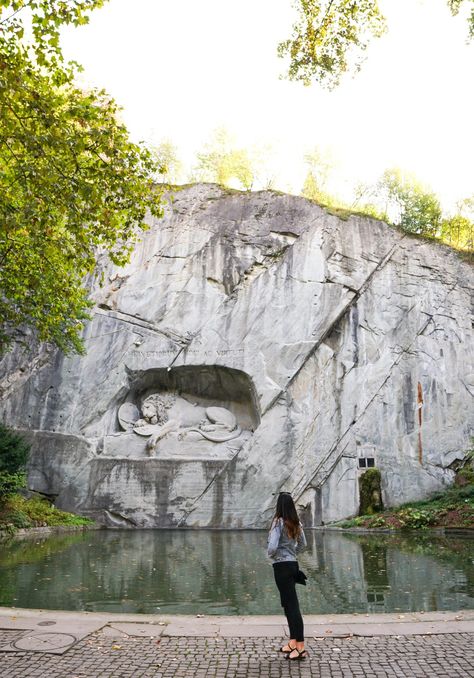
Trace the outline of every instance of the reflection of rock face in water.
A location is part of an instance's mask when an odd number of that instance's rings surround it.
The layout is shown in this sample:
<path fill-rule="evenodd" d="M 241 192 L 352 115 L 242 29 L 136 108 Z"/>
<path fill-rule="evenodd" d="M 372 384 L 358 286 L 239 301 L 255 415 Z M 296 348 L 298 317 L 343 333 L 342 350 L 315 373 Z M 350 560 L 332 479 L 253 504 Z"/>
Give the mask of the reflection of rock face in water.
<path fill-rule="evenodd" d="M 208 185 L 187 187 L 170 199 L 163 219 L 152 222 L 124 270 L 99 261 L 106 285 L 91 288 L 95 316 L 84 332 L 88 355 L 65 357 L 46 348 L 17 347 L 0 362 L 0 417 L 14 427 L 29 430 L 34 445 L 28 481 L 34 490 L 57 496 L 57 505 L 99 518 L 109 524 L 135 526 L 264 526 L 270 518 L 276 490 L 292 490 L 307 524 L 326 522 L 358 513 L 358 468 L 380 468 L 383 504 L 387 506 L 423 496 L 444 486 L 454 477 L 450 465 L 467 448 L 474 415 L 472 407 L 474 345 L 469 315 L 472 268 L 444 247 L 408 237 L 371 218 L 353 217 L 343 220 L 304 199 L 267 192 L 239 194 Z M 154 406 L 143 409 L 148 397 Z"/>
<path fill-rule="evenodd" d="M 271 566 L 265 556 L 266 531 L 110 530 L 105 532 L 78 534 L 10 544 L 0 554 L 0 604 L 40 608 L 119 612 L 206 614 L 282 614 Z M 308 551 L 300 558 L 302 567 L 309 577 L 308 586 L 298 589 L 302 610 L 306 614 L 381 611 L 387 612 L 400 611 L 471 609 L 474 604 L 474 540 L 464 539 L 376 536 L 359 536 L 308 531 Z"/>

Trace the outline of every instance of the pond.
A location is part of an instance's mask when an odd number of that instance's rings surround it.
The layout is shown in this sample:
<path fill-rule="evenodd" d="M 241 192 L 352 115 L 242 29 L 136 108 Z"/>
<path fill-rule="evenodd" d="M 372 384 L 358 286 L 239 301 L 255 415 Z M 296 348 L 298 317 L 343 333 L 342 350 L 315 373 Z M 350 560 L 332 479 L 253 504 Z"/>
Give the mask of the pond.
<path fill-rule="evenodd" d="M 102 530 L 0 543 L 0 606 L 115 612 L 242 615 L 282 613 L 271 567 L 266 558 L 266 531 Z M 298 587 L 302 609 L 305 614 L 332 613 L 455 610 L 474 608 L 474 539 L 429 535 L 364 535 L 325 531 L 307 531 L 308 549 L 300 559 L 300 564 L 309 577 L 308 587 Z"/>

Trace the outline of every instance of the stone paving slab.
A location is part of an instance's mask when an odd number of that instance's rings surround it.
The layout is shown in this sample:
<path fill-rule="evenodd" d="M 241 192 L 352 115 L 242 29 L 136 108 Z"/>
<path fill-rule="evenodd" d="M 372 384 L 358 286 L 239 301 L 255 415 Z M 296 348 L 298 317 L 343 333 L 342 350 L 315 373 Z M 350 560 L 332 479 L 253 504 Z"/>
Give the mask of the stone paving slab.
<path fill-rule="evenodd" d="M 282 620 L 282 614 L 276 615 L 227 616 L 209 615 L 181 615 L 118 613 L 69 611 L 0 607 L 0 628 L 9 628 L 9 624 L 14 628 L 31 628 L 30 619 L 41 621 L 53 619 L 64 622 L 74 620 L 78 621 L 82 620 L 96 623 L 98 628 L 110 622 L 164 623 L 168 624 L 174 622 L 181 623 L 189 621 L 195 623 L 199 620 L 221 625 L 225 624 L 248 623 L 255 625 L 281 624 Z M 418 621 L 422 622 L 433 621 L 445 622 L 458 621 L 474 621 L 474 610 L 462 610 L 460 611 L 421 612 L 387 613 L 379 613 L 369 614 L 355 613 L 351 614 L 313 615 L 304 614 L 305 624 L 374 623 Z"/>
<path fill-rule="evenodd" d="M 109 638 L 122 639 L 127 639 L 131 635 L 119 630 L 112 626 L 106 626 L 101 629 L 101 633 L 105 636 Z"/>
<path fill-rule="evenodd" d="M 115 629 L 128 636 L 147 637 L 153 638 L 160 637 L 163 633 L 166 627 L 165 624 L 160 625 L 156 623 L 140 624 L 135 622 L 131 623 L 112 622 L 107 628 Z"/>
<path fill-rule="evenodd" d="M 12 639 L 5 643 L 0 644 L 0 652 L 15 652 L 22 650 L 33 652 L 45 652 L 57 654 L 62 654 L 79 641 L 104 626 L 105 621 L 89 618 L 83 615 L 68 613 L 58 616 L 56 612 L 49 612 L 37 611 L 36 615 L 27 610 L 25 615 L 23 610 L 15 610 L 13 614 L 5 614 L 2 608 L 0 614 L 0 630 L 23 631 L 19 638 Z"/>
<path fill-rule="evenodd" d="M 35 620 L 30 617 L 26 618 L 22 616 L 16 616 L 16 614 L 8 617 L 4 616 L 0 616 L 0 628 L 6 630 L 31 630 L 33 626 L 37 625 L 41 618 Z"/>
<path fill-rule="evenodd" d="M 305 623 L 305 635 L 316 637 L 344 637 L 354 635 L 356 635 L 349 624 L 321 624 L 317 625 Z M 288 627 L 285 627 L 285 635 L 289 635 Z"/>
<path fill-rule="evenodd" d="M 215 637 L 219 631 L 219 626 L 216 624 L 207 623 L 197 624 L 191 622 L 179 623 L 173 623 L 173 622 L 165 626 L 164 635 L 168 636 L 191 637 Z"/>
<path fill-rule="evenodd" d="M 406 635 L 430 635 L 457 633 L 469 633 L 474 632 L 474 622 L 469 622 L 457 621 L 455 622 L 410 622 L 402 623 L 364 624 L 348 624 L 346 627 L 351 635 L 362 636 Z M 337 630 L 343 625 L 337 625 Z M 317 633 L 312 635 L 318 635 Z"/>

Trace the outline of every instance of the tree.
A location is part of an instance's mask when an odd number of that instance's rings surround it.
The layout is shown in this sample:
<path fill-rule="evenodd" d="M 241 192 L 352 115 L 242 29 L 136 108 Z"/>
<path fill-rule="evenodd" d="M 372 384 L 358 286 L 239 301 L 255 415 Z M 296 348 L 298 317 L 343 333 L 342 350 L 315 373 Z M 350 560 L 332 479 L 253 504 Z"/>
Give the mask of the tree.
<path fill-rule="evenodd" d="M 330 187 L 331 177 L 337 165 L 336 160 L 329 149 L 315 147 L 311 152 L 305 154 L 304 161 L 308 168 L 301 194 L 305 197 L 316 202 L 322 206 L 350 213 L 356 212 L 382 220 L 388 220 L 386 213 L 369 199 L 375 196 L 375 187 L 360 183 L 353 187 L 353 200 L 348 202 L 339 196 L 331 192 Z"/>
<path fill-rule="evenodd" d="M 363 63 L 364 53 L 372 38 L 379 37 L 386 31 L 386 21 L 380 11 L 377 0 L 294 0 L 299 17 L 293 27 L 293 36 L 278 45 L 278 55 L 289 59 L 287 77 L 291 80 L 302 81 L 306 86 L 315 81 L 330 89 L 338 85 L 344 73 L 356 73 Z M 446 0 L 453 15 L 457 14 L 464 3 L 474 3 L 474 0 Z M 468 19 L 470 39 L 474 37 L 474 7 Z"/>
<path fill-rule="evenodd" d="M 459 213 L 444 219 L 443 219 L 440 225 L 440 239 L 455 248 L 472 252 L 474 245 L 473 239 L 474 235 L 474 222 Z"/>
<path fill-rule="evenodd" d="M 12 494 L 24 487 L 26 482 L 25 469 L 30 447 L 20 435 L 0 424 L 0 507 L 4 504 L 5 500 Z"/>
<path fill-rule="evenodd" d="M 288 79 L 301 81 L 308 86 L 313 79 L 331 89 L 339 84 L 341 76 L 347 71 L 352 72 L 360 69 L 364 52 L 371 38 L 381 36 L 385 30 L 385 19 L 381 14 L 376 0 L 297 0 L 298 21 L 293 27 L 293 34 L 291 38 L 279 44 L 278 53 L 280 57 L 289 56 Z"/>
<path fill-rule="evenodd" d="M 469 1 L 472 5 L 474 0 L 447 0 L 449 8 L 454 16 L 458 14 L 462 6 L 466 6 Z M 468 19 L 468 35 L 469 39 L 474 39 L 474 6 L 470 12 Z"/>
<path fill-rule="evenodd" d="M 457 212 L 441 221 L 440 236 L 442 240 L 452 246 L 466 251 L 472 253 L 474 250 L 474 197 L 464 199 L 457 204 Z"/>
<path fill-rule="evenodd" d="M 326 205 L 335 205 L 335 199 L 328 191 L 328 182 L 330 175 L 333 170 L 335 165 L 333 160 L 330 156 L 330 153 L 319 148 L 315 148 L 311 151 L 304 155 L 304 161 L 308 168 L 303 187 L 301 192 L 304 197 Z"/>
<path fill-rule="evenodd" d="M 11 430 L 0 423 L 0 472 L 10 473 L 24 472 L 30 448 L 30 445 L 23 439 L 21 435 Z"/>
<path fill-rule="evenodd" d="M 275 149 L 271 143 L 267 142 L 252 147 L 250 153 L 251 165 L 254 176 L 254 183 L 252 187 L 256 186 L 260 189 L 267 190 L 275 190 L 277 182 L 275 170 Z"/>
<path fill-rule="evenodd" d="M 254 182 L 254 170 L 249 152 L 245 149 L 236 147 L 230 134 L 224 129 L 220 128 L 215 131 L 211 142 L 207 144 L 202 152 L 197 154 L 198 162 L 195 175 L 198 180 L 215 182 L 230 187 L 234 182 L 246 190 L 250 190 Z"/>
<path fill-rule="evenodd" d="M 360 181 L 353 187 L 353 200 L 349 208 L 351 210 L 355 209 L 360 213 L 376 218 L 376 219 L 388 222 L 389 220 L 388 216 L 382 207 L 377 202 L 377 187 L 362 181 Z"/>
<path fill-rule="evenodd" d="M 83 278 L 94 271 L 97 252 L 107 250 L 113 263 L 125 263 L 142 226 L 146 212 L 161 215 L 160 194 L 153 187 L 153 175 L 161 169 L 147 149 L 130 141 L 127 130 L 119 120 L 119 108 L 103 90 L 82 91 L 73 83 L 77 65 L 64 63 L 59 44 L 59 29 L 62 24 L 86 23 L 88 11 L 103 4 L 103 0 L 75 0 L 71 2 L 56 0 L 0 0 L 0 228 L 0 351 L 5 349 L 20 326 L 30 327 L 39 339 L 53 342 L 64 351 L 82 351 L 81 331 L 90 307 Z M 25 43 L 26 6 L 30 11 L 32 42 Z"/>
<path fill-rule="evenodd" d="M 182 173 L 183 167 L 178 155 L 177 147 L 168 139 L 164 139 L 157 147 L 152 150 L 153 154 L 161 169 L 161 175 L 160 180 L 165 183 L 170 184 L 177 184 Z"/>
<path fill-rule="evenodd" d="M 393 221 L 400 225 L 402 229 L 408 232 L 422 235 L 435 236 L 439 234 L 442 216 L 441 206 L 439 200 L 435 194 L 427 189 L 414 177 L 408 174 L 403 174 L 398 168 L 385 171 L 379 184 L 381 197 L 385 196 L 387 202 L 385 211 L 389 214 L 393 213 Z"/>

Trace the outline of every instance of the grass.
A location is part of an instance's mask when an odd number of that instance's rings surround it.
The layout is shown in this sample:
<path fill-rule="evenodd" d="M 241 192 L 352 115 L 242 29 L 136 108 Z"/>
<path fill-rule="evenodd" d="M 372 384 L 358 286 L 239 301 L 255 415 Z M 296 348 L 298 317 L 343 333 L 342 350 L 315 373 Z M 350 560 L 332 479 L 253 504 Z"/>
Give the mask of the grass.
<path fill-rule="evenodd" d="M 474 528 L 474 484 L 468 484 L 462 487 L 454 486 L 443 492 L 438 492 L 429 499 L 421 501 L 407 503 L 399 507 L 371 515 L 361 516 L 348 520 L 338 522 L 334 525 L 345 528 L 353 527 L 374 528 L 405 529 L 439 527 Z"/>
<path fill-rule="evenodd" d="M 57 509 L 47 501 L 43 499 L 35 497 L 27 499 L 17 493 L 8 497 L 0 507 L 0 529 L 12 533 L 21 528 L 43 527 L 50 526 L 75 526 L 90 525 L 94 522 L 86 518 Z"/>

